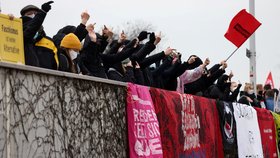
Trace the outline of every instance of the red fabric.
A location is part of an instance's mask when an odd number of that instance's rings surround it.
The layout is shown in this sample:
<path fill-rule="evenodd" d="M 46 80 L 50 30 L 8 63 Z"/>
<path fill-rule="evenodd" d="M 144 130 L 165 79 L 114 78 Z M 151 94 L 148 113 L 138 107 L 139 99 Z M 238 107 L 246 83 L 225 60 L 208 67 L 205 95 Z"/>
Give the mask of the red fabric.
<path fill-rule="evenodd" d="M 154 108 L 148 87 L 128 83 L 127 102 L 127 121 L 128 127 L 129 149 L 129 158 L 161 158 L 163 157 L 162 153 L 161 140 L 159 128 L 159 124 L 155 113 Z"/>
<path fill-rule="evenodd" d="M 224 36 L 235 45 L 238 47 L 240 47 L 255 31 L 261 24 L 255 17 L 250 14 L 244 9 L 243 9 L 233 18 L 225 35 Z"/>
<path fill-rule="evenodd" d="M 165 158 L 175 158 L 196 157 L 219 158 L 224 156 L 223 153 L 222 139 L 219 124 L 218 114 L 215 101 L 208 99 L 180 93 L 157 89 L 155 88 L 151 88 L 150 91 L 153 101 L 155 109 L 159 122 L 162 144 L 163 154 Z"/>
<path fill-rule="evenodd" d="M 274 82 L 272 77 L 272 73 L 270 71 L 269 73 L 266 80 L 265 85 L 269 84 L 270 85 L 271 85 L 272 90 L 274 87 Z"/>
<path fill-rule="evenodd" d="M 263 154 L 265 158 L 277 158 L 277 154 L 276 137 L 276 133 L 275 128 L 274 119 L 272 115 L 269 110 L 259 108 L 255 108 L 255 109 L 257 112 L 258 120 L 260 131 L 262 143 L 263 150 Z"/>

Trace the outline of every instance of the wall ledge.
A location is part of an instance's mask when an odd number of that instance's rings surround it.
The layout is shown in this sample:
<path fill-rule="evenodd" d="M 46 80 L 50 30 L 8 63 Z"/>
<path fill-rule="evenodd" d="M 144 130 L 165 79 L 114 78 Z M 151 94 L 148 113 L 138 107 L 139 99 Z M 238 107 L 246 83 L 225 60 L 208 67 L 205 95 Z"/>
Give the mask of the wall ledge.
<path fill-rule="evenodd" d="M 72 73 L 65 72 L 56 70 L 52 70 L 38 67 L 30 66 L 26 65 L 16 64 L 5 62 L 0 62 L 0 67 L 11 69 L 15 69 L 25 71 L 33 72 L 38 73 L 55 76 L 65 77 L 69 78 L 73 78 L 78 79 L 91 81 L 104 83 L 113 85 L 122 86 L 127 86 L 127 83 L 118 81 L 111 80 L 109 79 L 105 79 L 97 77 L 84 75 L 80 75 Z"/>

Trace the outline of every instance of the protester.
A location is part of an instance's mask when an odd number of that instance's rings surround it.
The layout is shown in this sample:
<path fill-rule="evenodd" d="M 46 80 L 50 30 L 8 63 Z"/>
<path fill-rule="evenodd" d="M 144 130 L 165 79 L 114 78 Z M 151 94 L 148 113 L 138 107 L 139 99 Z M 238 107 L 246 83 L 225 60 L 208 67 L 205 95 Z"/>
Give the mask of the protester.
<path fill-rule="evenodd" d="M 41 9 L 33 5 L 28 5 L 21 10 L 21 17 L 23 22 L 25 58 L 27 65 L 38 66 L 45 68 L 64 71 L 110 79 L 125 82 L 131 82 L 143 85 L 170 90 L 222 100 L 231 102 L 236 101 L 241 85 L 236 82 L 231 81 L 232 75 L 224 75 L 227 64 L 224 60 L 208 69 L 207 66 L 210 62 L 208 58 L 203 62 L 200 58 L 195 55 L 191 55 L 187 61 L 182 62 L 181 59 L 182 54 L 169 47 L 166 50 L 159 53 L 150 55 L 156 48 L 161 39 L 161 33 L 157 34 L 148 30 L 141 31 L 138 36 L 128 40 L 123 30 L 118 39 L 113 40 L 113 32 L 105 24 L 102 29 L 102 33 L 96 33 L 94 26 L 96 24 L 87 24 L 90 17 L 89 13 L 85 11 L 81 13 L 81 22 L 78 26 L 68 25 L 60 29 L 54 37 L 53 35 L 54 40 L 47 36 L 42 25 L 47 14 L 51 8 L 52 0 L 41 5 Z M 257 97 L 252 92 L 252 86 L 246 84 L 244 90 L 240 95 L 239 102 L 259 107 L 260 103 L 264 101 L 264 96 L 270 96 L 264 94 L 272 88 L 267 85 L 263 88 L 258 85 L 258 90 Z M 216 80 L 218 84 L 214 84 Z"/>
<path fill-rule="evenodd" d="M 36 43 L 36 39 L 38 34 L 42 29 L 42 25 L 46 16 L 46 15 L 51 9 L 51 5 L 54 1 L 50 1 L 48 2 L 43 4 L 40 9 L 37 7 L 33 5 L 28 5 L 23 8 L 20 12 L 23 23 L 23 29 L 24 43 L 25 61 L 26 65 L 36 66 L 40 67 L 40 61 L 39 61 L 37 52 L 35 47 Z"/>
<path fill-rule="evenodd" d="M 200 78 L 202 74 L 204 69 L 205 69 L 208 64 L 209 66 L 210 61 L 207 57 L 205 61 L 204 62 L 204 63 L 197 67 L 191 70 L 187 70 L 181 75 L 177 78 L 177 87 L 176 91 L 179 92 L 184 93 L 184 84 L 190 83 L 195 81 Z M 196 56 L 192 56 L 191 55 L 190 60 L 194 60 L 193 61 L 192 63 L 196 61 L 195 60 Z"/>
<path fill-rule="evenodd" d="M 224 74 L 220 77 L 219 77 L 216 85 L 210 86 L 208 90 L 207 90 L 209 93 L 209 97 L 215 99 L 217 99 L 225 101 L 232 102 L 236 101 L 239 93 L 240 87 L 243 85 L 239 84 L 235 84 L 234 82 L 231 82 L 232 76 L 233 78 L 233 74 L 232 72 L 228 75 Z"/>
<path fill-rule="evenodd" d="M 78 64 L 79 62 L 79 58 L 77 58 L 82 46 L 80 41 L 76 35 L 72 33 L 70 33 L 63 38 L 61 42 L 60 48 L 59 50 L 61 55 L 65 56 L 66 60 L 63 64 L 63 66 L 62 67 L 66 68 L 62 71 L 65 71 L 79 74 L 80 72 L 80 68 Z"/>
<path fill-rule="evenodd" d="M 266 109 L 267 109 L 274 112 L 274 101 L 275 101 L 274 97 L 276 96 L 274 90 L 272 89 L 270 89 L 266 91 L 265 96 L 265 101 Z"/>
<path fill-rule="evenodd" d="M 257 99 L 255 94 L 254 93 L 254 89 L 252 84 L 250 83 L 245 83 L 244 91 L 240 92 L 240 97 L 238 101 L 240 103 L 248 105 L 255 107 L 257 107 L 261 108 L 260 102 Z"/>
<path fill-rule="evenodd" d="M 185 85 L 184 90 L 185 93 L 202 96 L 207 96 L 206 91 L 211 85 L 213 85 L 216 80 L 225 73 L 225 69 L 227 68 L 227 63 L 224 61 L 222 61 L 218 64 L 213 65 L 208 71 L 206 67 L 204 71 L 203 72 L 202 77 L 200 78 L 196 81 Z"/>

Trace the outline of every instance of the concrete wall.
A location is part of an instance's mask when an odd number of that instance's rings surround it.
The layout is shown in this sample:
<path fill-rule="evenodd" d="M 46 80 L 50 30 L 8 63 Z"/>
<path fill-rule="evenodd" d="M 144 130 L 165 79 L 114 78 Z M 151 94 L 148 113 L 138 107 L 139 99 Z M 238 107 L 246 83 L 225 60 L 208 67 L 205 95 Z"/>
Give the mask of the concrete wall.
<path fill-rule="evenodd" d="M 126 84 L 92 77 L 54 71 L 27 66 L 16 65 L 5 63 L 0 63 L 0 85 L 1 89 L 0 94 L 0 158 L 28 158 L 33 157 L 37 158 L 54 157 L 87 157 L 102 157 L 106 158 L 117 157 L 127 157 L 127 134 L 125 108 L 126 90 Z"/>

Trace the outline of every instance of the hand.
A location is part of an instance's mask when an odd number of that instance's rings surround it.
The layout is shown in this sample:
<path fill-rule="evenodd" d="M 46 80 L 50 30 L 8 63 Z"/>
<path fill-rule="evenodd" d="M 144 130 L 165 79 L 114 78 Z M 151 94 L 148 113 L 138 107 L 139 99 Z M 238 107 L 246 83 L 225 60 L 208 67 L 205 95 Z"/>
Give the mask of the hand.
<path fill-rule="evenodd" d="M 110 40 L 113 36 L 113 34 L 112 29 L 107 28 L 105 24 L 104 27 L 102 30 L 102 32 L 103 36 L 108 37 Z"/>
<path fill-rule="evenodd" d="M 246 96 L 245 96 L 248 102 L 252 103 L 253 101 L 250 97 Z"/>
<path fill-rule="evenodd" d="M 191 56 L 187 62 L 189 63 L 187 64 L 191 64 L 194 63 L 197 57 L 193 56 L 192 57 Z"/>
<path fill-rule="evenodd" d="M 130 60 L 126 65 L 126 67 L 133 67 L 132 64 L 132 62 Z"/>
<path fill-rule="evenodd" d="M 242 85 L 240 82 L 237 87 L 238 88 L 240 88 Z"/>
<path fill-rule="evenodd" d="M 137 36 L 139 37 L 137 37 L 139 41 L 141 41 L 147 38 L 148 34 L 147 31 L 143 31 Z"/>
<path fill-rule="evenodd" d="M 8 14 L 9 18 L 9 20 L 14 20 L 14 18 L 15 18 L 13 14 Z"/>
<path fill-rule="evenodd" d="M 164 51 L 165 56 L 166 55 L 167 56 L 171 54 L 174 49 L 173 49 L 169 47 Z"/>
<path fill-rule="evenodd" d="M 136 40 L 135 44 L 134 44 L 133 48 L 136 48 L 139 44 L 139 40 Z"/>
<path fill-rule="evenodd" d="M 96 43 L 97 42 L 97 38 L 96 34 L 94 30 L 94 27 L 90 27 L 88 30 L 88 34 L 92 42 Z M 94 26 L 93 24 L 92 26 Z"/>
<path fill-rule="evenodd" d="M 206 66 L 210 64 L 210 62 L 209 58 L 206 58 L 204 62 L 204 63 Z"/>
<path fill-rule="evenodd" d="M 222 65 L 222 69 L 225 70 L 227 67 L 227 63 L 225 61 Z"/>
<path fill-rule="evenodd" d="M 220 62 L 220 65 L 224 65 L 226 62 L 227 61 L 223 60 Z"/>
<path fill-rule="evenodd" d="M 174 59 L 173 57 L 172 64 L 175 64 L 177 60 L 178 61 L 179 60 L 176 56 Z"/>
<path fill-rule="evenodd" d="M 136 69 L 140 69 L 140 64 L 139 66 L 138 62 L 134 62 L 136 63 L 135 67 Z"/>
<path fill-rule="evenodd" d="M 126 36 L 123 30 L 119 36 L 119 38 L 118 43 L 122 43 L 126 40 Z"/>
<path fill-rule="evenodd" d="M 86 30 L 89 32 L 95 29 L 95 25 L 96 23 L 92 24 L 90 24 L 86 26 Z"/>
<path fill-rule="evenodd" d="M 155 45 L 157 45 L 161 40 L 161 32 L 158 32 L 160 33 L 155 36 L 156 38 L 154 44 Z"/>
<path fill-rule="evenodd" d="M 229 75 L 229 79 L 231 79 L 234 75 L 232 71 L 231 71 Z"/>
<path fill-rule="evenodd" d="M 51 1 L 47 2 L 43 4 L 42 3 L 41 9 L 47 13 L 50 9 L 51 11 L 51 5 L 50 4 L 54 3 L 54 1 Z"/>
<path fill-rule="evenodd" d="M 87 11 L 85 11 L 81 13 L 81 23 L 84 25 L 86 25 L 87 21 L 89 20 L 90 16 Z"/>

